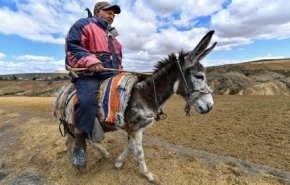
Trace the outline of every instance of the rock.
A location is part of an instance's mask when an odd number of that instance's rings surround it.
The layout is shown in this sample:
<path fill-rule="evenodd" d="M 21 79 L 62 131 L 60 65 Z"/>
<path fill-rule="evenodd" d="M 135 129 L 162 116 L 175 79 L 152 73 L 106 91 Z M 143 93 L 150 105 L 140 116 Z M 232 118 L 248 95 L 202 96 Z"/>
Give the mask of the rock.
<path fill-rule="evenodd" d="M 0 170 L 0 181 L 6 177 L 8 174 L 9 176 L 9 172 L 8 171 L 4 171 Z"/>
<path fill-rule="evenodd" d="M 31 171 L 26 171 L 22 173 L 18 176 L 16 178 L 12 184 L 13 185 L 40 185 L 45 184 L 42 181 L 42 179 L 38 173 Z"/>
<path fill-rule="evenodd" d="M 240 95 L 289 95 L 288 89 L 286 85 L 283 83 L 279 81 L 274 81 L 272 82 L 268 82 L 255 85 L 251 87 L 249 87 L 243 90 L 238 93 Z"/>

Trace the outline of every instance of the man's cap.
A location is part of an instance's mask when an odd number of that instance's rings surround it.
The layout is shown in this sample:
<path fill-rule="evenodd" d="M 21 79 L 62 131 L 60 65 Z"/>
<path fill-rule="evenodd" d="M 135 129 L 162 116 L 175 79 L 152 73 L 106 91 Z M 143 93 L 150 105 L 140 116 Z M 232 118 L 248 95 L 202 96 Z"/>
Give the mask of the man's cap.
<path fill-rule="evenodd" d="M 96 3 L 94 8 L 94 12 L 97 10 L 95 9 L 107 10 L 111 9 L 112 10 L 116 13 L 114 14 L 119 14 L 121 11 L 120 7 L 117 5 L 113 5 L 108 2 L 104 1 L 103 1 Z"/>

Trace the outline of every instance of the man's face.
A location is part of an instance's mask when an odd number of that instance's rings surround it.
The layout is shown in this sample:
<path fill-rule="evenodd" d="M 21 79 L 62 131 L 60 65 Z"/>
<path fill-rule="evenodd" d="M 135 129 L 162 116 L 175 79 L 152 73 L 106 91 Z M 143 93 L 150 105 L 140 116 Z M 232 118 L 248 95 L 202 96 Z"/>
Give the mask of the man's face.
<path fill-rule="evenodd" d="M 107 10 L 102 10 L 98 9 L 97 11 L 96 9 L 96 16 L 97 16 L 105 20 L 109 23 L 111 24 L 113 21 L 115 17 L 115 13 L 114 11 L 109 9 Z"/>

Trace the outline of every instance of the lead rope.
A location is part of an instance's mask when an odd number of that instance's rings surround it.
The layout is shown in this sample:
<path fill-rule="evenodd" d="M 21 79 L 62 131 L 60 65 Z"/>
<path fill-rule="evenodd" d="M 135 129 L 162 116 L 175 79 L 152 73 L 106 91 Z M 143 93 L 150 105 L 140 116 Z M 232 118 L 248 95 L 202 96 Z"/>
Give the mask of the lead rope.
<path fill-rule="evenodd" d="M 167 118 L 167 114 L 164 113 L 161 108 L 159 110 L 158 103 L 156 89 L 154 77 L 152 77 L 154 92 L 155 99 L 155 103 L 157 111 L 157 112 L 154 118 L 156 121 L 162 120 Z"/>

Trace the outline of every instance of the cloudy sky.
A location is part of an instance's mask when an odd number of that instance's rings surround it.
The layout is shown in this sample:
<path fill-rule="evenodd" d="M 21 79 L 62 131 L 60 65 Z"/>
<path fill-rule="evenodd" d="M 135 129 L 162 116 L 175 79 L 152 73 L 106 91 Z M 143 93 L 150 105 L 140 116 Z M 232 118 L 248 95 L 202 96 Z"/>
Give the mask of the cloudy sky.
<path fill-rule="evenodd" d="M 217 48 L 202 61 L 206 66 L 210 66 L 233 63 L 266 58 L 279 58 L 290 57 L 290 0 L 284 0 L 158 0 L 120 0 L 111 2 L 118 4 L 123 11 L 115 17 L 114 25 L 119 33 L 118 40 L 123 44 L 124 68 L 129 70 L 150 71 L 158 60 L 162 59 L 172 52 L 177 52 L 183 49 L 187 51 L 193 49 L 202 36 L 210 30 L 216 30 L 215 35 L 212 40 L 218 42 Z M 52 72 L 64 69 L 64 38 L 70 27 L 76 20 L 87 15 L 84 9 L 88 7 L 92 10 L 96 0 L 1 0 L 0 5 L 0 74 L 7 74 L 41 72 Z"/>

